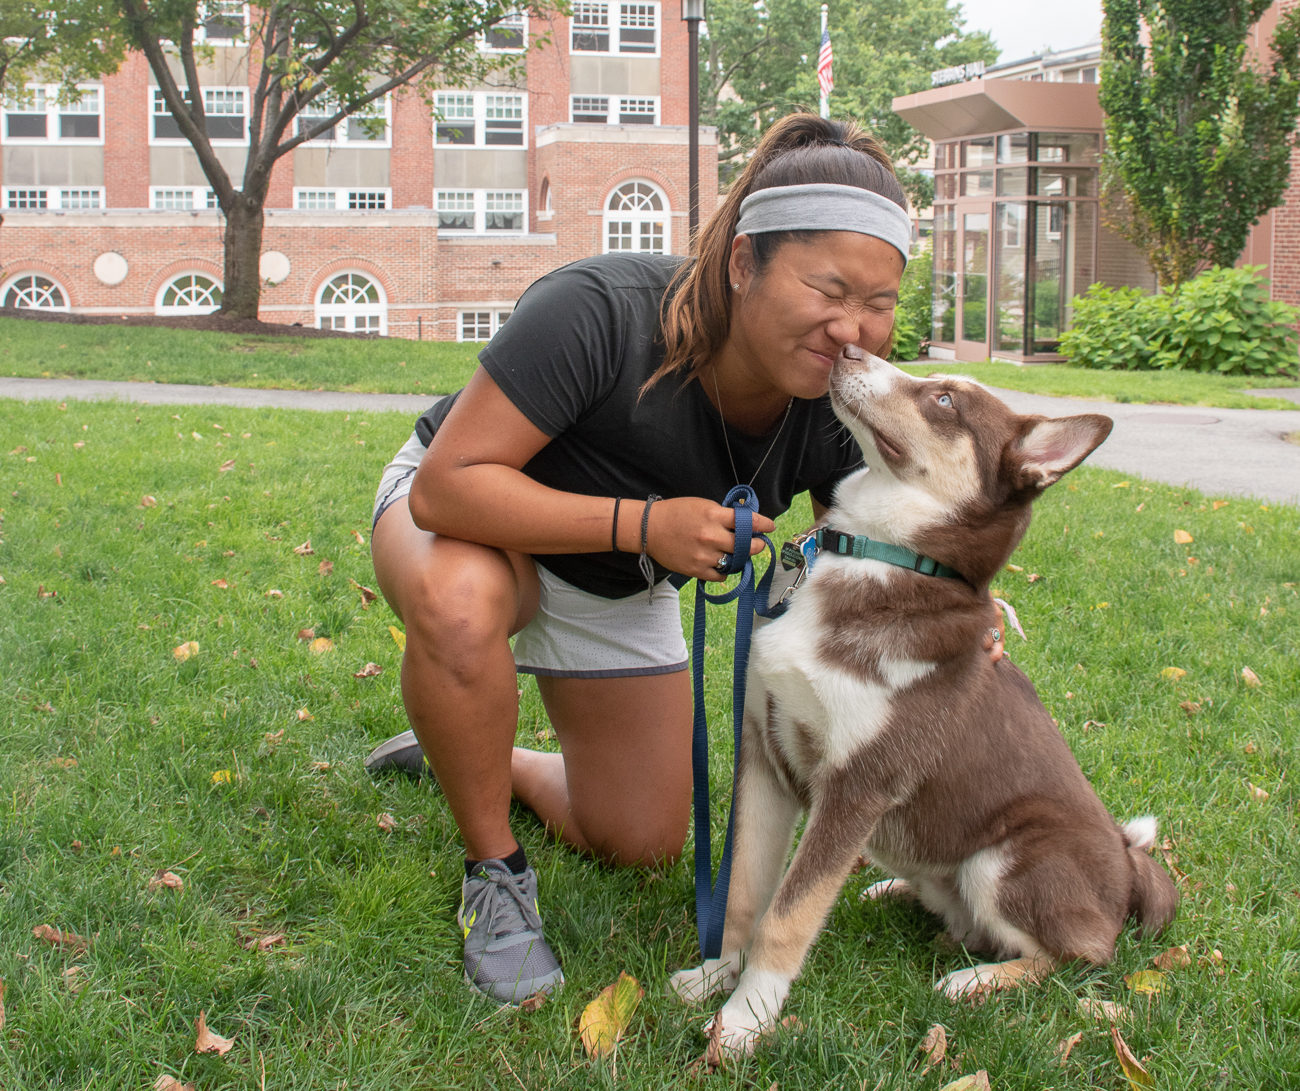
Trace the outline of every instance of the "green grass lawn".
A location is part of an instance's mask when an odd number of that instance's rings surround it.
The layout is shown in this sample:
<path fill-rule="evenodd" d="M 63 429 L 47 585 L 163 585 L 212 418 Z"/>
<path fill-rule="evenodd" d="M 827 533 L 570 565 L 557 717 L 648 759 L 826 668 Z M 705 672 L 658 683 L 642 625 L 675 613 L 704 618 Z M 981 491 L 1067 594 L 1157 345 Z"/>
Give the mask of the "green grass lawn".
<path fill-rule="evenodd" d="M 0 375 L 177 383 L 268 388 L 398 393 L 448 393 L 461 388 L 476 367 L 480 344 L 391 340 L 328 339 L 238 335 L 148 327 L 78 326 L 0 318 Z M 1300 385 L 1300 379 L 1245 379 L 1175 372 L 1105 372 L 1059 365 L 1026 367 L 990 362 L 972 364 L 936 360 L 904 368 L 921 376 L 937 371 L 966 374 L 990 385 L 1036 393 L 1125 402 L 1158 402 L 1238 408 L 1296 409 L 1296 403 L 1242 394 L 1242 389 Z"/>
<path fill-rule="evenodd" d="M 686 1087 L 936 1091 L 961 1073 L 986 1068 L 997 1091 L 1124 1087 L 1106 1027 L 1080 1014 L 1079 998 L 1115 1000 L 1132 1011 L 1122 1033 L 1162 1088 L 1283 1088 L 1300 1068 L 1300 862 L 1294 770 L 1300 702 L 1300 510 L 1235 498 L 1217 507 L 1204 495 L 1083 468 L 1049 493 L 999 590 L 1018 608 L 1030 641 L 1011 636 L 1010 655 L 1029 672 L 1104 801 L 1119 818 L 1155 813 L 1187 878 L 1181 914 L 1162 941 L 1125 936 L 1109 968 L 1066 967 L 1040 987 L 958 1007 L 931 991 L 934 980 L 966 960 L 937 944 L 937 922 L 910 905 L 859 903 L 871 872 L 852 878 L 787 1005 L 799 1022 L 746 1061 L 707 1078 L 689 1075 L 707 1015 L 664 995 L 668 973 L 695 960 L 690 858 L 658 874 L 609 871 L 550 844 L 524 812 L 515 826 L 541 877 L 541 906 L 569 984 L 534 1015 L 496 1008 L 465 989 L 453 919 L 462 871 L 458 836 L 436 787 L 368 779 L 361 760 L 371 745 L 403 727 L 392 616 L 381 601 L 365 609 L 351 581 L 374 586 L 367 548 L 373 489 L 382 466 L 409 433 L 409 416 L 123 406 L 0 403 L 0 577 L 0 967 L 7 1020 L 0 1034 L 0 1088 L 140 1091 L 165 1072 L 217 1089 L 657 1088 Z M 612 1068 L 586 1059 L 574 1029 L 583 1007 L 624 969 L 648 990 Z M 729 782 L 729 613 L 718 607 L 710 626 L 714 783 Z M 1136 996 L 1123 980 L 1170 944 L 1186 944 L 1200 957 L 1220 949 L 1225 973 L 1195 965 L 1168 973 L 1160 996 Z M 943 1023 L 962 1069 L 919 1075 L 916 1046 L 932 1023 Z M 46 924 L 95 938 L 84 955 L 44 945 L 31 929 Z M 546 723 L 532 683 L 525 679 L 520 741 L 535 746 Z M 225 1057 L 193 1053 L 198 1013 L 235 1045 Z M 335 645 L 318 656 L 296 634 L 306 626 Z M 184 890 L 148 887 L 163 867 L 184 879 Z M 1061 1068 L 1054 1048 L 1077 1031 L 1084 1036 Z M 715 792 L 715 844 L 720 842 L 726 794 Z M 243 944 L 279 933 L 286 939 L 262 952 Z M 181 663 L 172 650 L 193 640 L 199 652 Z M 384 672 L 356 679 L 368 661 Z"/>

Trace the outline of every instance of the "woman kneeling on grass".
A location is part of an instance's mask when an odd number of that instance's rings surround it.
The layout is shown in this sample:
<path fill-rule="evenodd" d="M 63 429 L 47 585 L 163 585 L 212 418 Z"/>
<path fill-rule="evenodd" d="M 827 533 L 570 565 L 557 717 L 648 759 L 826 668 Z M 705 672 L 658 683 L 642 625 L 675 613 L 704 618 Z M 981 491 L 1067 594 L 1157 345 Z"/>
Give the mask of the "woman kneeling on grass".
<path fill-rule="evenodd" d="M 701 235 L 698 259 L 614 253 L 565 266 L 530 286 L 508 322 L 480 354 L 481 365 L 465 388 L 428 411 L 383 477 L 377 497 L 372 549 L 379 586 L 408 631 L 401 683 L 411 732 L 388 741 L 366 760 L 372 770 L 428 762 L 445 795 L 468 852 L 460 909 L 466 977 L 479 990 L 506 1003 L 561 984 L 564 975 L 543 936 L 535 876 L 508 824 L 511 796 L 532 809 L 564 842 L 614 864 L 647 866 L 678 857 L 691 811 L 691 693 L 677 591 L 683 578 L 721 579 L 716 567 L 734 549 L 734 511 L 717 503 L 735 484 L 752 482 L 765 514 L 754 518 L 755 531 L 769 532 L 796 495 L 808 490 L 820 518 L 838 481 L 860 464 L 860 454 L 830 410 L 829 370 L 844 344 L 886 352 L 911 233 L 904 194 L 880 145 L 852 125 L 800 113 L 774 125 Z M 533 673 L 563 754 L 514 748 L 518 708 L 515 672 Z"/>

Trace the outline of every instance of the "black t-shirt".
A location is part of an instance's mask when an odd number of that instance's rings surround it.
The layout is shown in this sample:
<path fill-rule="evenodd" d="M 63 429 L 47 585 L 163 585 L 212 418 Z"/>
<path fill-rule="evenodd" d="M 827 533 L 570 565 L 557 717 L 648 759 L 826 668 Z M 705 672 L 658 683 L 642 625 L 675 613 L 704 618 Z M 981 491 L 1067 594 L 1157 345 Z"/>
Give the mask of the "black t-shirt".
<path fill-rule="evenodd" d="M 546 275 L 527 289 L 509 320 L 479 354 L 480 363 L 515 406 L 552 440 L 522 470 L 545 486 L 572 493 L 643 500 L 647 495 L 704 497 L 720 503 L 737 481 L 728 457 L 724 428 L 741 482 L 749 482 L 775 438 L 775 443 L 753 482 L 762 513 L 773 518 L 787 511 L 794 496 L 806 490 L 827 506 L 836 483 L 861 464 L 861 452 L 831 410 L 828 396 L 794 400 L 785 423 L 758 437 L 725 425 L 697 380 L 668 375 L 640 397 L 640 388 L 662 362 L 665 348 L 659 335 L 661 302 L 681 258 L 647 255 L 607 255 L 578 261 Z M 568 583 L 606 598 L 621 598 L 645 587 L 635 553 L 540 554 L 535 560 Z M 416 431 L 426 447 L 457 398 L 445 398 L 417 420 Z M 669 574 L 656 564 L 657 580 Z"/>

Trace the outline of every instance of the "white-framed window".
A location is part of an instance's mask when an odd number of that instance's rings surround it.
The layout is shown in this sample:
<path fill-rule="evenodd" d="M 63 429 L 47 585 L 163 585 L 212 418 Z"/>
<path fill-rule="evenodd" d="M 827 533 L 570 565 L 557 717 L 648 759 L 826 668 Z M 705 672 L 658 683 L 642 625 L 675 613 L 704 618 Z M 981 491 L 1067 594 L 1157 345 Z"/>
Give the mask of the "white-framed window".
<path fill-rule="evenodd" d="M 7 209 L 93 210 L 104 207 L 104 188 L 97 186 L 75 187 L 51 187 L 11 186 L 3 188 L 3 206 Z"/>
<path fill-rule="evenodd" d="M 386 95 L 381 99 L 376 101 L 305 143 L 310 146 L 325 145 L 344 145 L 366 147 L 391 147 L 391 96 Z M 295 133 L 302 133 L 321 121 L 334 115 L 339 107 L 337 101 L 321 95 L 304 106 L 295 120 Z"/>
<path fill-rule="evenodd" d="M 11 277 L 0 288 L 0 305 L 13 308 L 24 308 L 66 311 L 70 309 L 66 290 L 51 278 L 40 273 L 24 272 Z"/>
<path fill-rule="evenodd" d="M 348 187 L 343 188 L 305 187 L 294 187 L 294 208 L 302 210 L 341 211 L 378 211 L 391 209 L 391 188 L 370 188 Z"/>
<path fill-rule="evenodd" d="M 171 187 L 150 186 L 149 191 L 150 208 L 157 210 L 191 210 L 214 209 L 219 207 L 214 191 L 208 187 L 179 186 Z"/>
<path fill-rule="evenodd" d="M 102 87 L 98 85 L 78 85 L 79 96 L 75 100 L 63 97 L 60 85 L 27 84 L 23 92 L 6 96 L 5 107 L 4 142 L 8 144 L 103 144 L 102 106 Z"/>
<path fill-rule="evenodd" d="M 485 308 L 480 310 L 466 310 L 458 312 L 457 340 L 461 342 L 480 342 L 489 341 L 512 314 L 511 310 Z"/>
<path fill-rule="evenodd" d="M 434 206 L 439 218 L 439 231 L 462 234 L 491 234 L 524 233 L 527 228 L 527 191 L 515 190 L 466 189 L 462 190 L 436 190 L 434 194 Z"/>
<path fill-rule="evenodd" d="M 609 53 L 657 55 L 659 51 L 659 3 L 608 3 L 591 0 L 579 0 L 572 5 L 570 46 L 572 52 Z"/>
<path fill-rule="evenodd" d="M 527 26 L 525 14 L 518 11 L 514 11 L 487 30 L 480 40 L 480 49 L 496 52 L 524 51 L 527 45 Z"/>
<path fill-rule="evenodd" d="M 213 144 L 226 146 L 247 143 L 246 121 L 247 87 L 204 87 L 203 92 L 207 136 Z M 180 126 L 169 110 L 161 90 L 155 86 L 151 90 L 152 108 L 150 142 L 187 142 L 181 133 Z M 190 98 L 188 91 L 182 91 L 186 103 Z"/>
<path fill-rule="evenodd" d="M 197 41 L 202 41 L 214 46 L 235 44 L 246 40 L 249 17 L 249 6 L 240 0 L 206 0 L 199 8 L 199 24 L 195 37 Z"/>
<path fill-rule="evenodd" d="M 671 253 L 670 224 L 670 209 L 665 195 L 659 187 L 648 181 L 635 180 L 622 183 L 612 191 L 606 203 L 604 215 L 604 252 Z"/>
<path fill-rule="evenodd" d="M 174 275 L 159 289 L 155 305 L 155 312 L 160 315 L 205 315 L 215 311 L 221 306 L 223 291 L 222 284 L 208 273 L 192 271 Z"/>
<path fill-rule="evenodd" d="M 521 93 L 488 91 L 451 91 L 435 93 L 434 143 L 443 146 L 488 147 L 527 147 L 527 96 Z"/>
<path fill-rule="evenodd" d="M 334 329 L 387 334 L 387 299 L 382 285 L 370 275 L 357 271 L 349 271 L 336 274 L 326 281 L 319 290 L 315 309 L 317 328 Z"/>
<path fill-rule="evenodd" d="M 571 120 L 576 123 L 611 124 L 637 124 L 658 125 L 659 97 L 589 96 L 573 95 L 571 99 Z"/>

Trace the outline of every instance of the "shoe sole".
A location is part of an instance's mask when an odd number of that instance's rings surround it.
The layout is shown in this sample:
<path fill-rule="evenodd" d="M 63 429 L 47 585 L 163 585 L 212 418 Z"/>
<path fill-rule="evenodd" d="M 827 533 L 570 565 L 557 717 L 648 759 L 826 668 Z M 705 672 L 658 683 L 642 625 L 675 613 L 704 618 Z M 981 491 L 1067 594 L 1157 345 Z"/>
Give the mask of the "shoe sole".
<path fill-rule="evenodd" d="M 364 767 L 373 774 L 399 771 L 417 778 L 422 777 L 430 772 L 427 760 L 413 731 L 409 730 L 387 740 L 374 749 L 365 759 Z"/>

